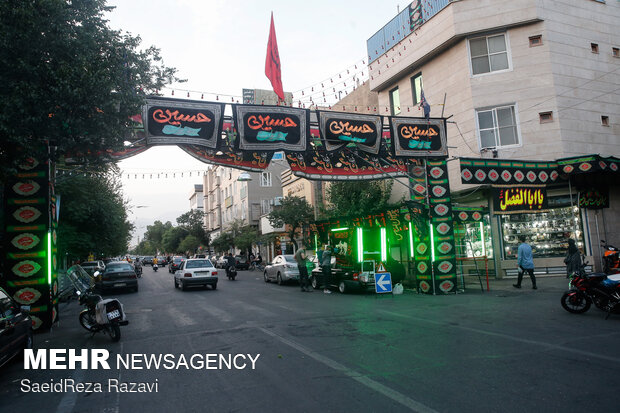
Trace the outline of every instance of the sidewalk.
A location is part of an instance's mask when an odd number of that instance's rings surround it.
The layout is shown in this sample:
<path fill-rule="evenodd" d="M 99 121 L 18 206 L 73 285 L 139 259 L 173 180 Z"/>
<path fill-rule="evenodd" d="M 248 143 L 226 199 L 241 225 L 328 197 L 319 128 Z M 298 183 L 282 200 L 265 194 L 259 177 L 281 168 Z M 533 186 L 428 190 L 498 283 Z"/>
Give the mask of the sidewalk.
<path fill-rule="evenodd" d="M 532 290 L 530 277 L 526 275 L 522 281 L 522 287 L 520 290 L 512 286 L 517 282 L 517 276 L 506 277 L 502 279 L 489 278 L 489 290 L 487 291 L 487 287 L 486 278 L 481 277 L 482 284 L 484 292 L 512 291 L 552 291 L 555 293 L 568 290 L 568 279 L 563 275 L 545 275 L 536 277 L 538 290 Z M 473 276 L 469 276 L 465 278 L 465 293 L 469 294 L 474 293 L 482 293 L 479 282 L 477 277 Z M 461 286 L 459 282 L 459 287 Z"/>

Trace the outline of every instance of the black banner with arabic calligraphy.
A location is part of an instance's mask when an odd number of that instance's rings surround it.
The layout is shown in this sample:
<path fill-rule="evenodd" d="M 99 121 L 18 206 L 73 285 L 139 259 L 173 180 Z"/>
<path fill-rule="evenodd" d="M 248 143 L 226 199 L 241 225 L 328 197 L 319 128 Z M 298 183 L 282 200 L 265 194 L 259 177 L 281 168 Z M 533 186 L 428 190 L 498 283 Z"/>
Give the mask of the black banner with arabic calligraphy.
<path fill-rule="evenodd" d="M 188 144 L 205 146 L 211 148 L 216 148 L 218 138 L 221 134 L 223 125 L 225 104 L 221 103 L 188 101 L 165 98 L 149 98 L 143 109 L 142 117 L 146 124 L 147 138 L 147 144 L 151 145 L 156 144 L 162 145 L 171 144 Z"/>
<path fill-rule="evenodd" d="M 536 213 L 544 211 L 548 209 L 548 203 L 546 187 L 532 187 L 530 186 L 526 187 L 510 186 L 508 187 L 495 187 L 493 193 L 493 198 L 494 214 L 501 214 L 526 213 Z"/>
<path fill-rule="evenodd" d="M 250 171 L 261 171 L 267 168 L 274 152 L 266 151 L 257 152 L 243 151 L 237 151 L 224 147 L 219 150 L 209 149 L 202 146 L 194 145 L 179 145 L 180 148 L 194 158 L 203 162 L 217 165 L 226 166 L 238 169 Z"/>
<path fill-rule="evenodd" d="M 236 105 L 232 105 L 235 129 L 238 133 L 237 148 L 241 150 L 250 151 L 305 151 L 310 133 L 310 120 L 309 111 L 305 109 L 277 106 Z"/>
<path fill-rule="evenodd" d="M 428 121 L 424 118 L 390 117 L 390 129 L 393 140 L 393 148 L 395 156 L 400 157 L 436 157 L 447 156 L 447 148 L 446 123 L 445 119 L 432 118 Z"/>
<path fill-rule="evenodd" d="M 378 154 L 381 146 L 382 128 L 382 120 L 380 116 L 342 113 L 338 112 L 331 112 L 317 111 L 320 133 L 325 145 L 326 151 L 334 151 L 344 147 L 353 148 L 357 148 L 362 151 L 374 154 Z"/>

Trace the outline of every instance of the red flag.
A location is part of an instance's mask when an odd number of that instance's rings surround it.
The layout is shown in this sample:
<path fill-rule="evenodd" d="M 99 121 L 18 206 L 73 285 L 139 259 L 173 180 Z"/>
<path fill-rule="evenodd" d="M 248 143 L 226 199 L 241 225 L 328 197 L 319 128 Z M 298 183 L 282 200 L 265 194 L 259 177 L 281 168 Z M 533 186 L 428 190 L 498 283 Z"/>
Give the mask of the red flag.
<path fill-rule="evenodd" d="M 274 91 L 281 100 L 284 100 L 284 95 L 281 77 L 281 68 L 273 17 L 273 12 L 271 15 L 271 22 L 268 42 L 265 69 L 265 74 L 271 82 Z"/>

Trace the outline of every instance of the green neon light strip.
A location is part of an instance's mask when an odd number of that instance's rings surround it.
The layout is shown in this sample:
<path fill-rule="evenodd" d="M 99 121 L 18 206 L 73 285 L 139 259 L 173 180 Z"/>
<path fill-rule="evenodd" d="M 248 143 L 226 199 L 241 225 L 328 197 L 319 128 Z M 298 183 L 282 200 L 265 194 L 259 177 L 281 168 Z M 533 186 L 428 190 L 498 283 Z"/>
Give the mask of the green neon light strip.
<path fill-rule="evenodd" d="M 358 258 L 358 262 L 363 262 L 363 250 L 364 252 L 363 243 L 363 237 L 362 228 L 357 227 L 357 246 Z"/>
<path fill-rule="evenodd" d="M 435 260 L 435 246 L 434 242 L 433 225 L 434 224 L 430 223 L 430 229 L 431 247 L 431 261 L 434 262 Z"/>
<path fill-rule="evenodd" d="M 409 223 L 409 233 L 410 251 L 410 257 L 413 258 L 414 258 L 414 250 L 413 231 L 412 225 L 413 224 Z"/>
<path fill-rule="evenodd" d="M 387 228 L 384 227 L 380 228 L 381 246 L 381 259 L 383 262 L 387 261 L 387 242 L 386 229 Z"/>
<path fill-rule="evenodd" d="M 316 233 L 314 234 L 315 248 L 315 253 L 317 254 L 315 254 L 318 258 L 318 237 Z"/>
<path fill-rule="evenodd" d="M 48 283 L 51 287 L 52 279 L 52 236 L 51 232 L 48 232 L 47 237 L 47 253 L 48 275 Z"/>
<path fill-rule="evenodd" d="M 332 232 L 336 232 L 345 231 L 349 229 L 348 227 L 345 227 L 341 228 L 336 228 L 329 230 Z"/>
<path fill-rule="evenodd" d="M 486 247 L 485 243 L 484 228 L 482 220 L 479 224 L 480 225 L 480 229 L 482 248 L 482 255 L 485 256 L 486 256 Z"/>

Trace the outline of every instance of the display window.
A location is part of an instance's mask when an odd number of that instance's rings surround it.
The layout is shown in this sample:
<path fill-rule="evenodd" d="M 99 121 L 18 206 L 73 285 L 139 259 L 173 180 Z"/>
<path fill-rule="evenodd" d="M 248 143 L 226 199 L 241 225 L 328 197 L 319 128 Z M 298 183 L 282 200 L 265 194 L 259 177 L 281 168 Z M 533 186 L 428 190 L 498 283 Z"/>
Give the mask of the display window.
<path fill-rule="evenodd" d="M 545 212 L 529 214 L 516 214 L 500 216 L 500 225 L 503 255 L 503 259 L 517 259 L 517 254 L 520 235 L 524 235 L 531 246 L 535 258 L 561 257 L 565 256 L 568 246 L 568 239 L 572 238 L 576 241 L 578 248 L 584 252 L 584 242 L 581 218 L 579 208 L 575 206 L 570 206 L 570 200 L 565 197 L 549 198 L 549 204 L 552 208 Z"/>
<path fill-rule="evenodd" d="M 489 216 L 485 215 L 482 221 L 478 222 L 464 222 L 455 224 L 455 238 L 458 256 L 462 258 L 486 257 L 493 258 L 493 250 L 491 232 L 489 221 Z"/>

